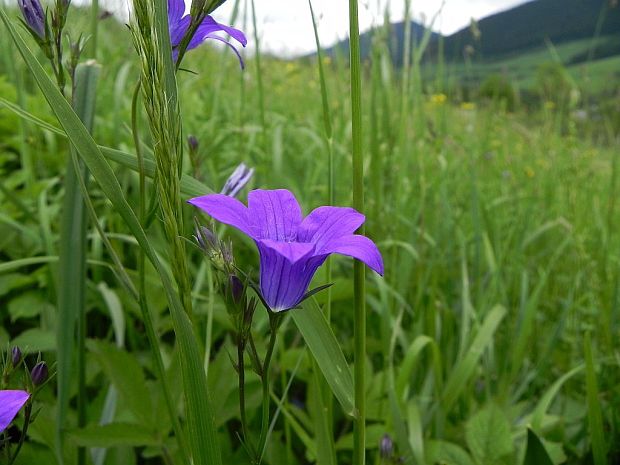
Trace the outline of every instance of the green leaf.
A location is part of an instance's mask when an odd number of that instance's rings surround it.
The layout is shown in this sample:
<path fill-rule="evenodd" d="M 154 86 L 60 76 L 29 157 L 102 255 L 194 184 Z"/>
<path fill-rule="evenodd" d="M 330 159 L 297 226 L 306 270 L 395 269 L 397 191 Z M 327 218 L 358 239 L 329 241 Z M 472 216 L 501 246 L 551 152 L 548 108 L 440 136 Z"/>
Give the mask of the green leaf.
<path fill-rule="evenodd" d="M 501 463 L 501 459 L 512 453 L 513 449 L 513 444 L 510 425 L 503 411 L 494 404 L 490 404 L 471 418 L 467 423 L 465 434 L 467 443 L 470 450 L 477 463 L 481 465 L 491 465 L 497 463 Z"/>
<path fill-rule="evenodd" d="M 527 437 L 527 447 L 523 465 L 553 465 L 553 462 L 549 456 L 543 444 L 536 434 L 534 433 L 532 429 L 528 428 Z"/>
<path fill-rule="evenodd" d="M 1 97 L 0 98 L 0 106 L 4 106 L 27 121 L 30 122 L 44 130 L 49 131 L 59 136 L 67 138 L 68 136 L 64 130 L 47 122 L 28 112 L 17 105 Z M 139 164 L 136 156 L 116 149 L 98 145 L 99 150 L 107 159 L 130 169 L 135 172 L 139 172 Z M 180 188 L 183 195 L 190 197 L 194 197 L 203 195 L 214 192 L 211 189 L 198 180 L 186 174 L 182 174 L 180 182 Z M 146 176 L 150 178 L 155 178 L 156 164 L 152 159 L 144 158 L 144 171 Z"/>
<path fill-rule="evenodd" d="M 312 298 L 302 302 L 302 308 L 290 312 L 293 319 L 336 398 L 347 415 L 355 416 L 353 389 L 353 378 L 343 353 L 330 327 L 316 302 Z"/>
<path fill-rule="evenodd" d="M 440 440 L 431 440 L 426 443 L 426 461 L 433 464 L 439 463 L 443 465 L 473 465 L 473 462 L 469 454 L 461 447 L 453 443 Z"/>
<path fill-rule="evenodd" d="M 11 342 L 11 346 L 19 346 L 23 353 L 34 353 L 51 351 L 56 350 L 56 336 L 54 332 L 42 330 L 38 328 L 33 328 L 23 332 Z"/>
<path fill-rule="evenodd" d="M 451 372 L 443 392 L 443 399 L 441 407 L 446 411 L 448 411 L 465 387 L 474 373 L 478 362 L 486 348 L 492 340 L 496 330 L 506 314 L 506 309 L 500 306 L 496 306 L 488 314 L 478 332 L 473 342 L 466 352 L 464 356 L 456 365 Z"/>
<path fill-rule="evenodd" d="M 0 277 L 0 297 L 5 295 L 14 290 L 31 284 L 36 281 L 34 277 L 16 273 L 11 273 L 1 276 Z"/>
<path fill-rule="evenodd" d="M 602 412 L 597 379 L 592 351 L 592 345 L 590 333 L 586 332 L 584 340 L 584 344 L 586 375 L 586 394 L 588 413 L 588 422 L 592 451 L 595 465 L 607 465 L 607 447 L 605 437 Z"/>
<path fill-rule="evenodd" d="M 32 318 L 37 316 L 41 313 L 43 306 L 47 305 L 47 303 L 38 291 L 31 291 L 22 294 L 9 301 L 8 306 L 8 311 L 12 322 L 22 318 Z"/>
<path fill-rule="evenodd" d="M 90 340 L 87 344 L 88 348 L 96 357 L 104 372 L 119 392 L 120 399 L 136 416 L 142 425 L 150 425 L 154 422 L 153 413 L 153 405 L 149 391 L 146 386 L 142 368 L 134 356 L 123 350 L 104 342 Z"/>
<path fill-rule="evenodd" d="M 113 423 L 105 425 L 89 425 L 82 429 L 70 430 L 67 437 L 74 442 L 77 446 L 88 447 L 106 447 L 130 446 L 134 447 L 145 446 L 156 446 L 160 445 L 158 440 L 153 431 L 142 425 L 123 423 Z"/>

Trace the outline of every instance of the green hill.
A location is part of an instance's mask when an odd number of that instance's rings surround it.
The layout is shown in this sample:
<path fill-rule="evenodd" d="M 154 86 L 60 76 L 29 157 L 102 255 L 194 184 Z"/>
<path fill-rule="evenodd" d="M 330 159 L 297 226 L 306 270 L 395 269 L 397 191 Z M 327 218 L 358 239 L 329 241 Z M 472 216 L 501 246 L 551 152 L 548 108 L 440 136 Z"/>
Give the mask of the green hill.
<path fill-rule="evenodd" d="M 557 44 L 600 35 L 605 36 L 610 35 L 617 36 L 615 43 L 609 43 L 605 49 L 601 51 L 604 56 L 620 54 L 620 6 L 608 0 L 535 0 L 497 14 L 484 18 L 477 23 L 477 28 L 468 27 L 442 39 L 445 56 L 449 61 L 462 59 L 466 47 L 477 56 L 484 59 L 491 59 L 542 46 L 547 42 Z M 439 41 L 435 41 L 430 51 L 432 57 L 439 48 Z M 586 60 L 589 54 L 585 54 L 581 59 Z"/>

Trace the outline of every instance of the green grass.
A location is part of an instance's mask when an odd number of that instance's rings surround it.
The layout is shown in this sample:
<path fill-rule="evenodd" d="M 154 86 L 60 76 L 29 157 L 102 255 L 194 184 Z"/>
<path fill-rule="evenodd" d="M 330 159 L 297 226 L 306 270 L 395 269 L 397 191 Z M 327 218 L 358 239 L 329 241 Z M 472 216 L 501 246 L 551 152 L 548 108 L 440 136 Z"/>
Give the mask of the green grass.
<path fill-rule="evenodd" d="M 379 465 L 393 463 L 379 458 L 378 445 L 384 433 L 394 438 L 396 454 L 408 464 L 521 464 L 530 426 L 554 464 L 615 463 L 620 455 L 620 353 L 616 347 L 620 329 L 620 245 L 618 213 L 618 128 L 609 120 L 580 120 L 560 109 L 506 113 L 499 104 L 478 101 L 468 109 L 429 98 L 413 71 L 391 68 L 385 47 L 377 46 L 378 67 L 362 66 L 362 145 L 364 154 L 366 234 L 379 244 L 385 261 L 385 279 L 366 271 L 367 316 L 366 361 L 366 462 Z M 308 213 L 332 194 L 337 205 L 352 205 L 352 145 L 348 69 L 343 62 L 324 59 L 324 95 L 316 63 L 286 62 L 263 56 L 260 68 L 250 56 L 241 72 L 234 54 L 208 45 L 189 53 L 177 80 L 184 135 L 195 134 L 200 142 L 198 174 L 185 162 L 185 173 L 217 192 L 237 164 L 243 161 L 257 169 L 252 188 L 290 188 Z M 114 261 L 91 224 L 88 229 L 86 299 L 86 357 L 87 429 L 68 431 L 68 446 L 105 447 L 107 465 L 164 463 L 163 455 L 183 464 L 168 416 L 171 409 L 156 380 L 160 369 L 150 350 L 149 337 L 157 340 L 170 397 L 185 429 L 188 425 L 182 399 L 182 353 L 189 353 L 195 369 L 197 347 L 180 347 L 173 328 L 188 332 L 178 300 L 171 315 L 168 309 L 169 286 L 166 238 L 158 216 L 146 230 L 152 266 L 145 267 L 146 296 L 155 334 L 131 293 L 115 271 Z M 17 343 L 32 354 L 40 349 L 50 364 L 56 359 L 55 269 L 57 261 L 67 140 L 2 106 L 0 116 L 0 344 Z M 309 353 L 338 352 L 317 337 L 309 349 L 290 317 L 284 321 L 273 360 L 272 413 L 273 423 L 264 460 L 269 465 L 314 463 L 330 439 L 321 428 L 331 425 L 337 464 L 352 464 L 353 420 L 340 408 L 348 389 L 338 391 L 339 400 L 327 401 L 326 384 Z M 249 464 L 239 440 L 239 410 L 231 323 L 220 295 L 210 293 L 210 279 L 197 280 L 204 256 L 187 245 L 187 263 L 192 281 L 195 333 L 211 333 L 208 381 L 223 464 Z M 93 134 L 97 144 L 133 154 L 130 99 L 140 69 L 126 29 L 108 20 L 99 27 L 97 57 L 102 66 Z M 111 162 L 119 187 L 89 184 L 89 194 L 99 220 L 129 278 L 138 285 L 140 225 L 124 223 L 140 205 L 138 173 L 124 165 Z M 0 96 L 56 127 L 60 127 L 4 31 L 0 41 L 7 53 L 0 63 Z M 354 361 L 353 261 L 336 256 L 331 265 L 331 328 L 349 364 Z M 54 463 L 55 390 L 50 385 L 36 404 L 40 409 L 18 463 Z M 256 437 L 261 425 L 261 386 L 259 377 L 248 371 L 245 392 L 249 424 Z M 229 228 L 222 235 L 232 241 L 238 266 L 256 274 L 258 263 L 254 246 Z M 524 82 L 551 55 L 543 49 L 506 62 Z M 617 71 L 618 57 L 590 63 L 589 75 L 601 88 L 611 83 L 606 73 Z M 264 353 L 269 335 L 267 315 L 259 308 L 253 325 L 258 351 Z M 153 160 L 147 120 L 142 113 L 138 122 L 147 160 Z M 325 120 L 329 118 L 335 185 L 331 194 Z M 182 236 L 191 241 L 194 210 L 186 205 Z M 586 41 L 556 47 L 561 58 L 583 51 Z M 74 423 L 77 380 L 73 381 L 68 419 Z M 112 385 L 119 396 L 113 410 L 105 400 Z M 484 64 L 484 73 L 499 70 L 504 64 Z M 112 426 L 97 426 L 103 414 L 113 419 Z M 334 416 L 327 421 L 320 406 L 330 405 Z M 325 285 L 325 275 L 319 271 L 314 285 Z M 316 297 L 320 306 L 327 303 L 326 291 Z M 118 297 L 111 314 L 109 293 Z M 147 200 L 155 185 L 147 179 Z"/>
<path fill-rule="evenodd" d="M 615 56 L 576 63 L 570 62 L 574 57 L 587 54 L 592 47 L 619 40 L 617 36 L 605 36 L 595 39 L 583 39 L 566 42 L 556 45 L 551 44 L 498 58 L 473 57 L 469 68 L 464 61 L 446 64 L 446 76 L 449 81 L 455 83 L 464 82 L 482 83 L 488 75 L 499 74 L 506 75 L 516 87 L 522 90 L 534 90 L 536 85 L 536 72 L 541 65 L 552 62 L 558 62 L 562 64 L 580 87 L 587 87 L 589 92 L 593 94 L 599 94 L 613 90 L 612 84 L 617 78 L 619 57 Z M 426 77 L 431 78 L 436 72 L 436 66 L 427 66 L 424 70 Z"/>

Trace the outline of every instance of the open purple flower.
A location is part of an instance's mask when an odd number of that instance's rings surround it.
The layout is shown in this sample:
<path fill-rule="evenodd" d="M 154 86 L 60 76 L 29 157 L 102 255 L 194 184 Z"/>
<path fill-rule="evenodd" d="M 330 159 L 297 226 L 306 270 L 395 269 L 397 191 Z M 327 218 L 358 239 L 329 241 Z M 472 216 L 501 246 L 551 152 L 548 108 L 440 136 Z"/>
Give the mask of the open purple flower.
<path fill-rule="evenodd" d="M 213 194 L 191 199 L 189 203 L 203 210 L 218 221 L 233 226 L 253 239 L 258 247 L 260 258 L 260 289 L 263 298 L 272 310 L 277 312 L 293 308 L 301 302 L 316 271 L 330 254 L 336 253 L 353 257 L 365 263 L 376 272 L 383 275 L 384 269 L 381 255 L 375 244 L 369 238 L 353 233 L 366 221 L 364 216 L 352 208 L 326 206 L 318 207 L 303 219 L 300 206 L 291 192 L 282 190 L 254 190 L 249 193 L 247 207 L 237 200 L 222 194 Z"/>
<path fill-rule="evenodd" d="M 236 47 L 225 39 L 216 34 L 220 32 L 224 32 L 232 37 L 244 47 L 247 45 L 247 40 L 243 32 L 237 29 L 219 23 L 209 15 L 207 15 L 197 29 L 194 35 L 187 46 L 187 51 L 197 47 L 208 39 L 213 39 L 221 41 L 232 49 L 236 54 L 239 59 L 241 65 L 243 68 L 243 62 L 240 54 Z M 176 61 L 178 54 L 178 47 L 182 40 L 190 25 L 191 19 L 191 15 L 185 15 L 185 4 L 184 0 L 168 0 L 168 15 L 169 29 L 174 60 Z"/>
<path fill-rule="evenodd" d="M 25 404 L 29 398 L 28 392 L 20 390 L 0 390 L 0 432 L 7 428 L 19 411 Z"/>

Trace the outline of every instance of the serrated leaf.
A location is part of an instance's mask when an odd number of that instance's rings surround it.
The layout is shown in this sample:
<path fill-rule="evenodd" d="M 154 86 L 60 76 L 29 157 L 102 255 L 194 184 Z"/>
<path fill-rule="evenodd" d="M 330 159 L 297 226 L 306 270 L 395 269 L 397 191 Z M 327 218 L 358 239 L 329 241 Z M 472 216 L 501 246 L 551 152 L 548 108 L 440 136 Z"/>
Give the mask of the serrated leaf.
<path fill-rule="evenodd" d="M 465 433 L 467 444 L 476 462 L 481 465 L 489 465 L 501 463 L 501 459 L 512 453 L 513 449 L 513 444 L 510 425 L 503 411 L 493 403 L 474 415 L 467 423 Z"/>

